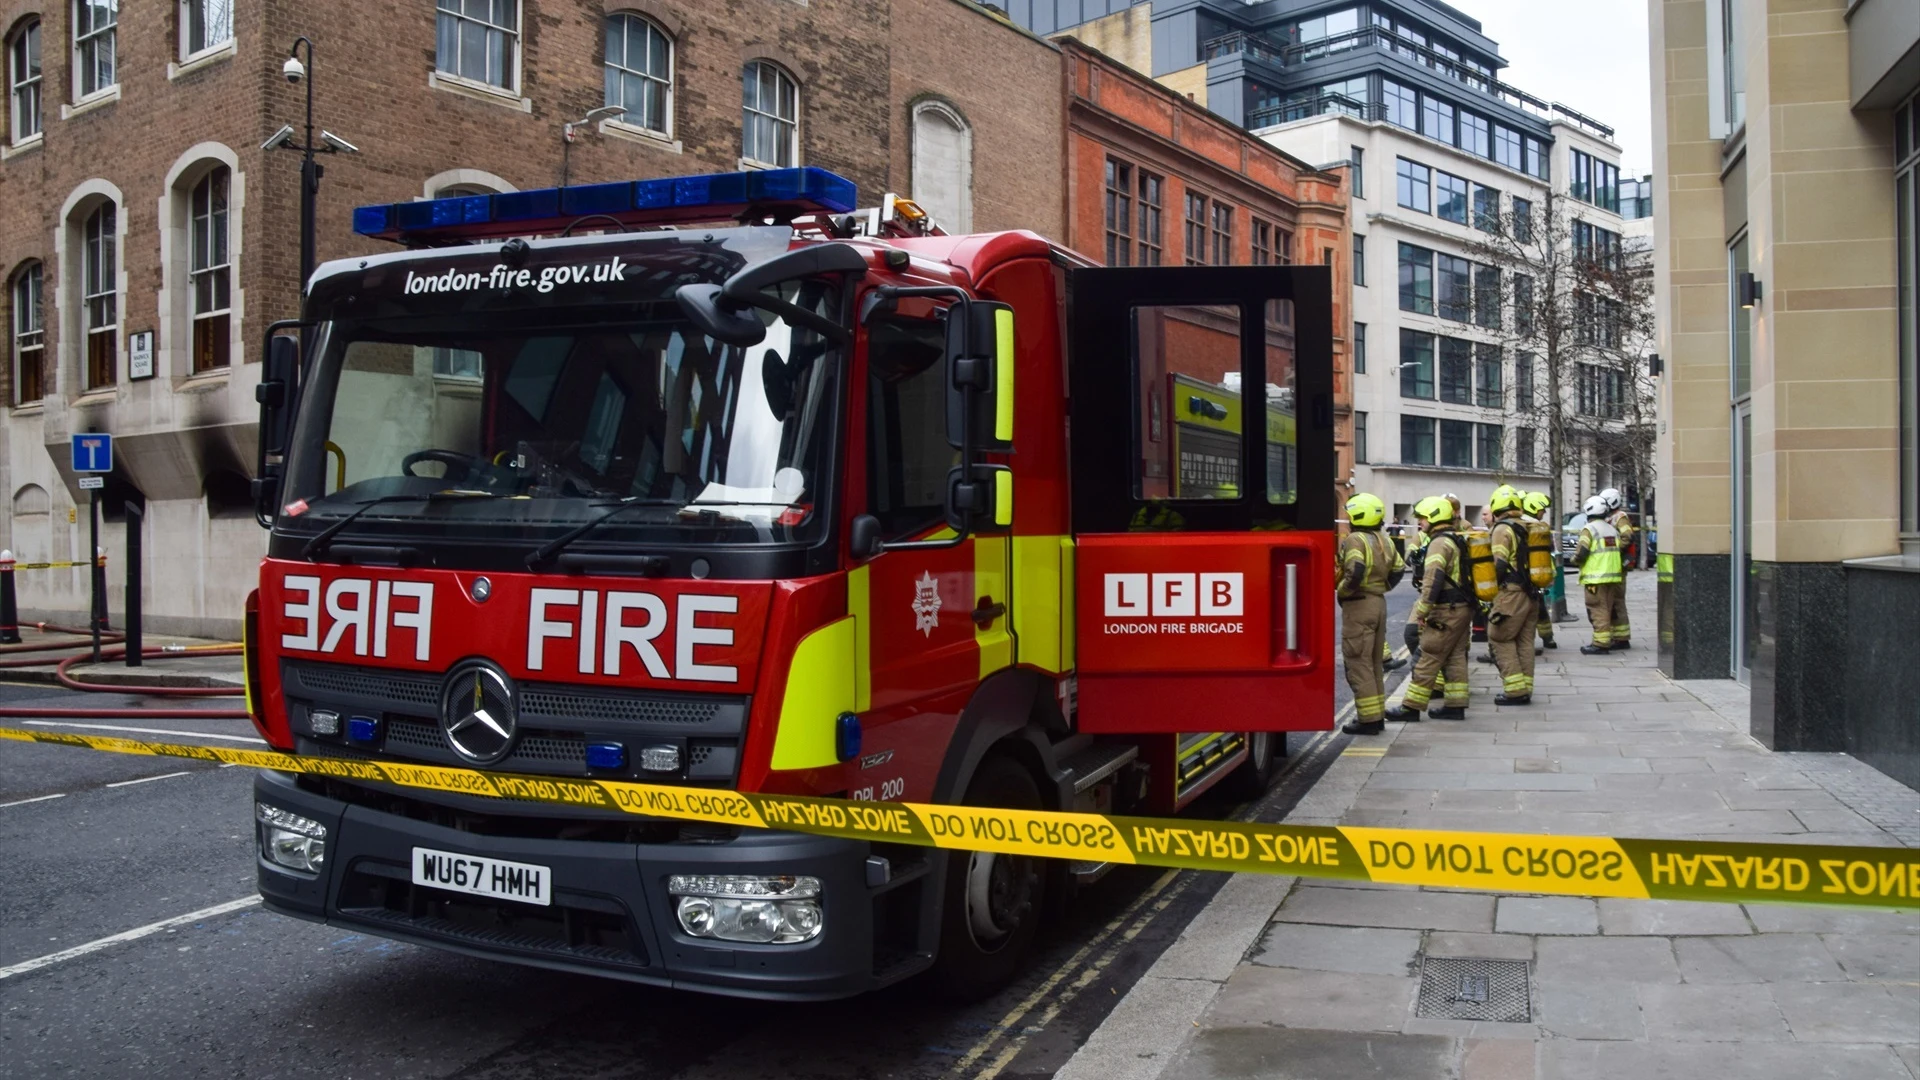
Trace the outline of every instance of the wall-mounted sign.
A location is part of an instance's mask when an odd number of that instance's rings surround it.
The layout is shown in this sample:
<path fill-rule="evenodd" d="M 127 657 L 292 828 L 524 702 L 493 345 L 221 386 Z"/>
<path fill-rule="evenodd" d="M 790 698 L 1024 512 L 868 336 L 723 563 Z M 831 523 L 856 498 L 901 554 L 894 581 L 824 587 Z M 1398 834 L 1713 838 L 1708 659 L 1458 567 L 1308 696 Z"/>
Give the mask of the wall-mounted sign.
<path fill-rule="evenodd" d="M 129 339 L 129 378 L 135 380 L 151 378 L 155 376 L 153 346 L 154 335 L 152 330 L 133 334 Z"/>

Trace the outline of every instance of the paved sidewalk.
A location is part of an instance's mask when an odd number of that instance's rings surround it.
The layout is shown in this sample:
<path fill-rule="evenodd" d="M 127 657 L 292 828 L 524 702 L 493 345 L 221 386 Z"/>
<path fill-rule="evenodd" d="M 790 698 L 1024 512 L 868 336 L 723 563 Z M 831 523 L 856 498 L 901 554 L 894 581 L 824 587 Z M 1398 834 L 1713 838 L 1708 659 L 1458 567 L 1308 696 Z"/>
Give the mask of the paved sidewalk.
<path fill-rule="evenodd" d="M 1289 1078 L 1458 1077 L 1462 1080 L 1816 1077 L 1910 1080 L 1920 1076 L 1920 914 L 1798 906 L 1709 904 L 1491 894 L 1245 875 L 1233 878 L 1059 1074 L 1059 1080 L 1237 1077 Z M 1490 665 L 1473 664 L 1474 702 L 1467 721 L 1392 725 L 1381 739 L 1357 739 L 1287 820 L 1293 823 L 1920 847 L 1920 795 L 1844 755 L 1772 754 L 1747 736 L 1743 690 L 1733 683 L 1675 684 L 1656 671 L 1649 634 L 1625 655 L 1581 657 L 1585 627 L 1565 626 L 1560 649 L 1541 656 L 1534 707 L 1495 709 L 1496 677 Z M 1462 957 L 1517 962 L 1483 969 L 1526 993 L 1507 1023 L 1440 1017 L 1460 984 L 1443 961 Z M 1642 628 L 1654 625 L 1653 575 L 1631 575 L 1630 607 Z M 1423 973 L 1442 991 L 1419 1003 Z"/>
<path fill-rule="evenodd" d="M 69 675 L 82 681 L 107 685 L 142 684 L 151 686 L 229 688 L 244 686 L 243 662 L 240 654 L 196 656 L 196 650 L 233 643 L 164 635 L 146 635 L 143 640 L 144 649 L 168 649 L 169 655 L 158 657 L 147 656 L 138 667 L 127 667 L 122 660 L 108 660 L 98 664 L 76 663 L 68 669 Z M 56 684 L 55 666 L 66 657 L 90 651 L 89 637 L 45 632 L 24 625 L 21 630 L 22 644 L 55 646 L 42 651 L 10 653 L 0 649 L 0 661 L 39 661 L 28 665 L 0 667 L 0 681 Z M 117 648 L 110 643 L 102 649 Z"/>

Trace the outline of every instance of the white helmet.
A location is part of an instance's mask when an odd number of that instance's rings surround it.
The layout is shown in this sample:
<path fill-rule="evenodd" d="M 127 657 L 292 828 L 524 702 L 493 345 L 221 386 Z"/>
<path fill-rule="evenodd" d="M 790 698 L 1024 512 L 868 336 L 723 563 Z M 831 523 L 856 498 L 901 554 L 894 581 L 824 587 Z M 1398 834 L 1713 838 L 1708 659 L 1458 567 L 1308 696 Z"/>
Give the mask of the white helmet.
<path fill-rule="evenodd" d="M 1583 505 L 1583 511 L 1589 519 L 1598 520 L 1604 518 L 1610 508 L 1605 496 L 1603 494 L 1590 497 Z"/>
<path fill-rule="evenodd" d="M 1615 511 L 1622 509 L 1623 505 L 1623 498 L 1618 489 L 1610 487 L 1601 491 L 1597 497 L 1604 502 L 1608 510 Z"/>

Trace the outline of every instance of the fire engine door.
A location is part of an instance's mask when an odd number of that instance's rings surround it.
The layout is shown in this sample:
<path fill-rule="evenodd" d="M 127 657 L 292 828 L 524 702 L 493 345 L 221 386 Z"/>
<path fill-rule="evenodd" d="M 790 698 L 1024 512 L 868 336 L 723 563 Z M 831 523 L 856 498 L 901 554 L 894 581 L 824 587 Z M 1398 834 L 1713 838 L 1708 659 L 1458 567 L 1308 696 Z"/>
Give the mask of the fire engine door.
<path fill-rule="evenodd" d="M 1005 535 L 975 533 L 954 547 L 887 549 L 855 570 L 850 606 L 867 616 L 868 689 L 864 716 L 869 754 L 892 750 L 883 772 L 905 777 L 905 798 L 928 798 L 953 724 L 984 677 L 1014 663 L 1009 587 L 1010 539 Z M 944 420 L 947 396 L 939 354 L 946 342 L 943 321 L 900 315 L 873 318 L 866 325 L 868 356 L 864 420 L 867 512 L 878 518 L 887 541 L 927 540 L 953 536 L 945 522 L 947 481 L 959 455 L 948 442 Z M 861 773 L 857 784 L 881 784 L 888 777 Z"/>
<path fill-rule="evenodd" d="M 1069 362 L 1079 728 L 1091 732 L 1273 731 L 1326 729 L 1332 725 L 1335 656 L 1332 594 L 1336 452 L 1334 440 L 1331 277 L 1327 267 L 1088 268 L 1073 272 Z"/>

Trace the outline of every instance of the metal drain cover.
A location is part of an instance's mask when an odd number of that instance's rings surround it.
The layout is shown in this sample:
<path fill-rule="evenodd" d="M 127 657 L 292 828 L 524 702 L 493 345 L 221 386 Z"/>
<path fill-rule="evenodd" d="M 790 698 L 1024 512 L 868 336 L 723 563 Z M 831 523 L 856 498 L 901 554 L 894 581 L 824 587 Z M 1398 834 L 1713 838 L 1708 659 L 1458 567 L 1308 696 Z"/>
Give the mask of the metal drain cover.
<path fill-rule="evenodd" d="M 1471 1020 L 1512 1023 L 1530 1023 L 1529 964 L 1525 961 L 1472 958 L 1425 957 L 1423 961 L 1416 1015 L 1425 1018 Z"/>

